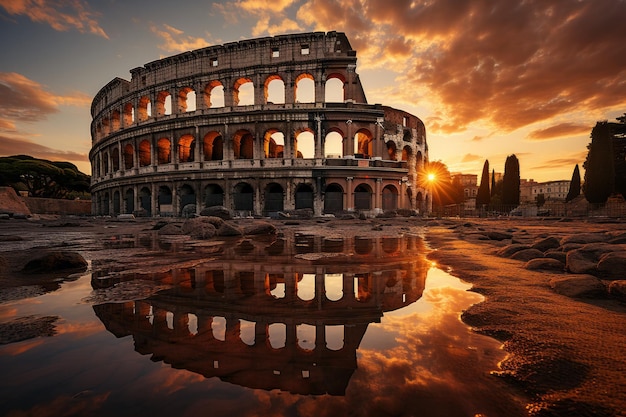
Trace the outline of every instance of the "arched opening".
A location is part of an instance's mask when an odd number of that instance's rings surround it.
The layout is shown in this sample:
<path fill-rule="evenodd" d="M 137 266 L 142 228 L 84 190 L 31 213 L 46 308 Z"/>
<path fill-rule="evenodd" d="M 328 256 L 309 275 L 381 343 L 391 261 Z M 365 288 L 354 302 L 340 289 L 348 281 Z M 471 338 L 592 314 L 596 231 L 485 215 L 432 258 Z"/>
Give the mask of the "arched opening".
<path fill-rule="evenodd" d="M 254 86 L 252 80 L 248 78 L 240 78 L 235 82 L 233 90 L 233 102 L 235 106 L 254 105 Z"/>
<path fill-rule="evenodd" d="M 279 75 L 271 75 L 265 80 L 264 89 L 264 93 L 265 103 L 270 104 L 285 104 L 285 83 Z"/>
<path fill-rule="evenodd" d="M 196 213 L 195 205 L 196 203 L 196 196 L 194 188 L 188 184 L 184 184 L 180 189 L 179 193 L 180 205 L 180 215 L 187 216 L 193 213 Z M 194 207 L 186 207 L 192 205 Z"/>
<path fill-rule="evenodd" d="M 172 111 L 172 105 L 171 94 L 167 91 L 162 91 L 158 93 L 155 105 L 156 105 L 155 112 L 155 117 L 160 117 L 166 115 L 171 115 Z"/>
<path fill-rule="evenodd" d="M 359 184 L 354 191 L 354 206 L 356 210 L 370 210 L 371 208 L 372 191 L 370 186 L 366 184 Z"/>
<path fill-rule="evenodd" d="M 345 98 L 344 88 L 345 82 L 345 78 L 340 74 L 334 73 L 327 76 L 327 80 L 325 86 L 325 102 L 344 102 Z"/>
<path fill-rule="evenodd" d="M 326 188 L 324 194 L 324 213 L 337 213 L 343 211 L 343 200 L 344 190 L 340 185 L 336 184 L 329 184 Z"/>
<path fill-rule="evenodd" d="M 397 253 L 400 247 L 400 243 L 398 238 L 395 238 L 386 237 L 382 238 L 382 246 L 381 244 L 382 249 L 385 253 L 392 254 Z"/>
<path fill-rule="evenodd" d="M 109 172 L 109 154 L 108 152 L 104 152 L 102 156 L 103 160 L 103 164 L 104 174 L 108 174 Z"/>
<path fill-rule="evenodd" d="M 316 327 L 312 325 L 308 324 L 300 324 L 296 326 L 296 330 L 297 344 L 300 349 L 311 352 L 315 349 L 315 345 Z"/>
<path fill-rule="evenodd" d="M 355 297 L 358 302 L 366 302 L 371 298 L 372 294 L 372 278 L 371 273 L 361 273 L 359 274 L 355 274 L 354 279 L 354 293 Z"/>
<path fill-rule="evenodd" d="M 129 126 L 135 121 L 134 116 L 134 108 L 132 103 L 126 103 L 123 108 L 123 122 L 124 126 Z"/>
<path fill-rule="evenodd" d="M 315 297 L 315 274 L 311 274 L 303 273 L 299 278 L 296 283 L 297 287 L 297 297 L 304 301 L 312 301 Z"/>
<path fill-rule="evenodd" d="M 254 159 L 254 154 L 253 150 L 254 146 L 254 140 L 252 135 L 249 131 L 245 130 L 240 130 L 235 133 L 233 140 L 233 147 L 234 155 L 235 159 Z"/>
<path fill-rule="evenodd" d="M 315 103 L 315 85 L 314 78 L 311 74 L 303 73 L 298 76 L 295 81 L 294 98 L 296 103 Z"/>
<path fill-rule="evenodd" d="M 344 325 L 326 325 L 324 330 L 325 332 L 326 348 L 332 351 L 338 351 L 342 349 L 344 345 Z"/>
<path fill-rule="evenodd" d="M 343 137 L 341 132 L 337 131 L 330 131 L 326 136 L 324 143 L 324 156 L 327 158 L 343 158 Z"/>
<path fill-rule="evenodd" d="M 140 123 L 141 122 L 146 121 L 150 116 L 151 118 L 151 105 L 149 97 L 145 96 L 139 99 L 138 114 L 137 116 Z"/>
<path fill-rule="evenodd" d="M 286 324 L 282 323 L 273 323 L 268 326 L 268 341 L 271 348 L 276 349 L 284 348 L 286 344 Z"/>
<path fill-rule="evenodd" d="M 130 214 L 134 213 L 135 209 L 135 204 L 134 189 L 130 188 L 126 190 L 124 199 L 125 207 L 125 213 L 129 213 Z"/>
<path fill-rule="evenodd" d="M 114 172 L 119 171 L 120 167 L 120 155 L 118 147 L 114 147 L 111 152 L 112 164 L 112 171 Z"/>
<path fill-rule="evenodd" d="M 370 131 L 366 129 L 359 129 L 354 136 L 355 154 L 359 156 L 365 158 L 370 158 L 373 154 L 373 139 L 372 135 Z"/>
<path fill-rule="evenodd" d="M 110 134 L 110 122 L 109 118 L 104 118 L 102 121 L 102 128 L 104 136 L 106 136 Z"/>
<path fill-rule="evenodd" d="M 421 191 L 417 193 L 416 198 L 416 208 L 417 206 L 419 212 L 422 213 L 427 211 L 425 205 L 425 203 L 424 198 L 422 193 Z"/>
<path fill-rule="evenodd" d="M 173 201 L 171 189 L 167 186 L 160 186 L 158 190 L 158 201 L 157 199 L 160 214 L 172 213 L 172 201 Z"/>
<path fill-rule="evenodd" d="M 145 216 L 152 217 L 152 211 L 151 192 L 148 187 L 143 187 L 140 191 L 139 195 L 140 209 L 145 212 Z"/>
<path fill-rule="evenodd" d="M 133 144 L 126 144 L 123 151 L 124 167 L 125 170 L 132 169 L 134 166 L 134 149 L 132 145 Z"/>
<path fill-rule="evenodd" d="M 248 320 L 239 319 L 239 332 L 241 341 L 245 344 L 249 346 L 254 346 L 255 342 L 255 322 L 247 321 Z"/>
<path fill-rule="evenodd" d="M 403 141 L 406 142 L 411 142 L 412 140 L 412 135 L 410 130 L 406 129 L 405 129 L 403 137 Z"/>
<path fill-rule="evenodd" d="M 284 134 L 276 129 L 270 129 L 265 133 L 264 138 L 264 152 L 265 158 L 282 158 L 284 154 Z"/>
<path fill-rule="evenodd" d="M 382 207 L 383 211 L 394 210 L 398 208 L 398 191 L 396 187 L 392 185 L 388 185 L 383 188 L 382 193 Z"/>
<path fill-rule="evenodd" d="M 224 107 L 224 90 L 223 86 L 221 82 L 216 80 L 211 82 L 205 87 L 204 94 L 205 107 L 210 108 Z"/>
<path fill-rule="evenodd" d="M 191 135 L 187 134 L 180 137 L 178 144 L 178 154 L 180 163 L 191 162 L 195 161 L 195 138 Z"/>
<path fill-rule="evenodd" d="M 157 142 L 157 155 L 158 159 L 157 163 L 160 165 L 162 164 L 166 164 L 171 162 L 171 143 L 169 139 L 165 138 L 160 138 Z"/>
<path fill-rule="evenodd" d="M 140 166 L 149 166 L 151 163 L 151 145 L 149 141 L 147 140 L 142 140 L 139 145 L 139 160 Z"/>
<path fill-rule="evenodd" d="M 216 160 L 223 160 L 223 139 L 220 133 L 215 131 L 207 133 L 204 137 L 203 144 L 203 155 L 205 161 Z"/>
<path fill-rule="evenodd" d="M 178 92 L 178 101 L 177 105 L 180 113 L 195 111 L 196 109 L 196 96 L 195 92 L 192 88 L 188 87 L 183 87 Z"/>
<path fill-rule="evenodd" d="M 116 190 L 113 194 L 113 215 L 118 215 L 120 212 L 121 207 L 121 203 L 120 192 Z"/>
<path fill-rule="evenodd" d="M 295 209 L 305 209 L 309 208 L 312 209 L 314 208 L 313 203 L 313 190 L 311 186 L 307 184 L 299 184 L 296 190 L 295 199 Z"/>
<path fill-rule="evenodd" d="M 254 207 L 253 203 L 254 201 L 254 191 L 252 187 L 247 183 L 240 183 L 235 186 L 234 191 L 233 197 L 234 201 L 234 210 L 239 211 L 245 211 L 254 212 Z"/>
<path fill-rule="evenodd" d="M 412 151 L 411 147 L 407 145 L 408 146 L 403 147 L 402 154 L 402 161 L 409 161 L 412 155 Z"/>
<path fill-rule="evenodd" d="M 266 186 L 265 192 L 265 199 L 264 210 L 265 214 L 275 213 L 284 210 L 284 192 L 282 186 L 276 183 L 271 183 Z"/>
<path fill-rule="evenodd" d="M 324 281 L 324 286 L 326 297 L 329 301 L 340 301 L 343 297 L 343 274 L 338 273 L 336 274 L 325 274 Z"/>
<path fill-rule="evenodd" d="M 214 339 L 221 341 L 226 341 L 226 325 L 227 323 L 225 317 L 213 317 L 213 319 L 211 322 L 211 326 L 212 332 Z"/>
<path fill-rule="evenodd" d="M 222 188 L 218 185 L 214 184 L 210 184 L 205 187 L 203 199 L 205 207 L 220 206 L 224 206 L 224 192 Z"/>
<path fill-rule="evenodd" d="M 394 161 L 396 160 L 396 154 L 397 150 L 395 142 L 391 141 L 388 141 L 386 144 L 387 149 L 388 159 Z"/>
<path fill-rule="evenodd" d="M 423 170 L 424 166 L 423 156 L 421 151 L 418 151 L 416 155 L 416 168 L 417 172 L 421 172 L 419 171 Z"/>
<path fill-rule="evenodd" d="M 118 131 L 120 128 L 120 113 L 118 110 L 114 110 L 111 115 L 111 123 L 112 131 Z"/>
<path fill-rule="evenodd" d="M 313 132 L 307 129 L 307 130 L 296 132 L 296 135 L 294 143 L 295 154 L 297 158 L 311 159 L 315 157 L 315 141 Z"/>
<path fill-rule="evenodd" d="M 224 293 L 225 285 L 224 270 L 210 270 L 205 273 L 205 292 L 210 294 L 213 293 Z"/>
<path fill-rule="evenodd" d="M 374 243 L 371 238 L 367 238 L 355 237 L 354 245 L 355 253 L 361 255 L 365 255 L 369 254 L 373 251 L 374 247 Z"/>
<path fill-rule="evenodd" d="M 110 197 L 108 192 L 105 192 L 104 196 L 102 200 L 102 207 L 100 212 L 104 215 L 109 215 L 110 213 L 110 206 L 109 208 L 110 202 Z"/>

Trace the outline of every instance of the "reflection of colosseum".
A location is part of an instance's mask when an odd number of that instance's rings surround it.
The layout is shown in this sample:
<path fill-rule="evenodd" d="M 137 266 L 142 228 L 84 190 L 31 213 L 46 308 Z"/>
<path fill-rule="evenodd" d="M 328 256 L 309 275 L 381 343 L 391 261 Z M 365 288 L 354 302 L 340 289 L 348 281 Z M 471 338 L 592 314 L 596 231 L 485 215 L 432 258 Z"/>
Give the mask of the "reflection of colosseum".
<path fill-rule="evenodd" d="M 247 387 L 270 390 L 279 389 L 295 393 L 344 395 L 350 379 L 357 367 L 357 351 L 370 323 L 379 322 L 384 313 L 408 306 L 422 298 L 429 266 L 423 257 L 423 245 L 417 237 L 393 238 L 356 238 L 333 240 L 310 236 L 299 236 L 294 242 L 277 240 L 269 244 L 231 248 L 218 258 L 192 266 L 151 273 L 124 272 L 108 277 L 95 272 L 91 283 L 98 289 L 124 280 L 148 280 L 171 287 L 146 299 L 96 305 L 94 311 L 109 331 L 119 337 L 133 336 L 136 351 L 169 364 L 174 368 L 187 370 Z M 350 262 L 338 263 L 331 258 L 308 262 L 296 261 L 294 253 L 352 253 Z M 264 256 L 268 262 L 258 262 Z"/>
<path fill-rule="evenodd" d="M 428 159 L 425 128 L 420 119 L 408 113 L 378 104 L 368 104 L 358 75 L 355 71 L 357 58 L 345 34 L 316 32 L 250 40 L 209 47 L 158 60 L 132 70 L 131 82 L 116 78 L 99 91 L 92 102 L 92 189 L 95 215 L 140 212 L 150 215 L 180 215 L 184 209 L 200 211 L 203 207 L 221 205 L 245 214 L 265 215 L 284 210 L 311 208 L 316 215 L 353 209 L 370 215 L 399 208 L 428 209 L 429 201 L 426 191 L 417 185 L 418 171 Z"/>

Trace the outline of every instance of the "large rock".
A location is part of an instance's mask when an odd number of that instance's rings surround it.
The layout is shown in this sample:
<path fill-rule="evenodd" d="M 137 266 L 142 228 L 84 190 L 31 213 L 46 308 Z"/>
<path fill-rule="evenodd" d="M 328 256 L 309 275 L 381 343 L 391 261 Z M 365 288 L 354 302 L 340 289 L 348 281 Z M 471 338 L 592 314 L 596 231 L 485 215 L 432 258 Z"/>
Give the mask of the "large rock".
<path fill-rule="evenodd" d="M 544 253 L 544 257 L 555 259 L 559 261 L 565 265 L 566 263 L 567 254 L 566 253 L 559 250 L 549 250 Z"/>
<path fill-rule="evenodd" d="M 189 235 L 193 238 L 198 239 L 209 239 L 215 236 L 217 231 L 215 226 L 211 222 L 209 217 L 196 217 L 198 218 L 187 219 L 183 224 L 181 229 L 183 233 Z"/>
<path fill-rule="evenodd" d="M 560 278 L 555 278 L 550 281 L 550 285 L 553 290 L 559 294 L 574 298 L 603 298 L 606 294 L 605 287 L 599 279 L 591 275 L 577 275 Z"/>
<path fill-rule="evenodd" d="M 218 229 L 217 231 L 217 235 L 225 237 L 230 236 L 241 236 L 243 235 L 243 231 L 237 226 L 228 222 L 224 222 Z"/>
<path fill-rule="evenodd" d="M 244 226 L 243 231 L 245 235 L 270 235 L 276 233 L 276 228 L 273 224 L 266 222 L 262 221 L 258 221 L 251 224 Z"/>
<path fill-rule="evenodd" d="M 612 252 L 622 250 L 622 245 L 613 245 L 606 243 L 591 243 L 577 249 L 569 251 L 567 255 L 566 267 L 569 272 L 579 274 L 597 274 L 597 265 L 602 255 Z"/>
<path fill-rule="evenodd" d="M 491 240 L 501 241 L 503 240 L 510 239 L 512 238 L 512 234 L 503 232 L 495 231 L 488 231 L 487 233 L 486 231 L 486 236 Z"/>
<path fill-rule="evenodd" d="M 512 244 L 504 247 L 497 252 L 497 255 L 503 257 L 510 257 L 517 252 L 528 249 L 530 249 L 530 246 L 525 244 Z"/>
<path fill-rule="evenodd" d="M 559 247 L 560 247 L 560 240 L 554 237 L 548 237 L 535 242 L 532 246 L 532 248 L 545 252 L 551 249 L 555 249 Z"/>
<path fill-rule="evenodd" d="M 67 270 L 85 270 L 87 267 L 87 263 L 83 257 L 79 253 L 70 251 L 52 251 L 40 257 L 32 259 L 26 263 L 22 270 L 24 273 L 50 273 Z"/>
<path fill-rule="evenodd" d="M 212 206 L 208 207 L 205 207 L 200 213 L 201 216 L 209 216 L 218 217 L 225 220 L 229 220 L 233 218 L 232 211 L 227 208 L 223 206 Z"/>
<path fill-rule="evenodd" d="M 526 262 L 536 258 L 543 258 L 544 256 L 543 252 L 539 251 L 540 250 L 529 248 L 531 249 L 525 249 L 517 252 L 510 256 L 510 259 L 518 260 Z"/>
<path fill-rule="evenodd" d="M 626 252 L 620 252 L 612 252 L 604 254 L 600 259 L 597 265 L 598 276 L 606 279 L 617 280 L 626 280 Z"/>
<path fill-rule="evenodd" d="M 535 258 L 527 262 L 524 266 L 525 269 L 532 270 L 543 270 L 563 272 L 565 269 L 565 264 L 558 260 L 551 258 Z"/>
<path fill-rule="evenodd" d="M 561 239 L 560 244 L 563 245 L 570 243 L 578 243 L 585 244 L 603 242 L 607 242 L 610 240 L 611 236 L 603 232 L 601 233 L 583 233 L 573 234 L 565 237 Z"/>

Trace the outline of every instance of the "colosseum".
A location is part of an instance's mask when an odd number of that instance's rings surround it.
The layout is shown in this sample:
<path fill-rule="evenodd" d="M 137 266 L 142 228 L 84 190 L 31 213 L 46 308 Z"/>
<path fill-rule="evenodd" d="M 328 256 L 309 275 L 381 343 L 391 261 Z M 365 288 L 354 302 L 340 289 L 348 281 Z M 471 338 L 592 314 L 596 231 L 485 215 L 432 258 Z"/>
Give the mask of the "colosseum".
<path fill-rule="evenodd" d="M 155 61 L 131 70 L 131 81 L 115 78 L 96 94 L 91 107 L 92 212 L 97 215 L 114 215 L 126 213 L 148 216 L 187 216 L 211 206 L 224 206 L 239 216 L 271 216 L 308 208 L 316 216 L 350 211 L 369 216 L 400 209 L 429 212 L 431 200 L 428 190 L 420 185 L 420 173 L 428 158 L 425 127 L 419 118 L 404 111 L 379 104 L 369 104 L 356 70 L 357 56 L 344 32 L 315 32 L 247 40 L 199 49 Z"/>

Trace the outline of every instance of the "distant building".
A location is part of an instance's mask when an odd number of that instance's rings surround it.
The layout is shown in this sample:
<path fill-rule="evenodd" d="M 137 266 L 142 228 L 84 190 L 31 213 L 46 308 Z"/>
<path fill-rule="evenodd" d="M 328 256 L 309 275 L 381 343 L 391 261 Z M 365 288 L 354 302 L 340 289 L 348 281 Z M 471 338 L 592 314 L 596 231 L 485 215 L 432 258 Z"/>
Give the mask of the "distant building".
<path fill-rule="evenodd" d="M 520 202 L 525 203 L 531 203 L 536 201 L 538 195 L 543 194 L 546 201 L 551 200 L 560 201 L 564 201 L 569 191 L 570 184 L 570 180 L 560 180 L 538 183 L 531 179 L 529 180 L 521 180 L 520 189 Z"/>
<path fill-rule="evenodd" d="M 474 210 L 476 207 L 476 198 L 478 191 L 478 175 L 474 174 L 452 173 L 451 176 L 452 182 L 457 181 L 461 184 L 463 188 L 464 204 L 464 208 L 466 211 L 470 210 Z"/>

